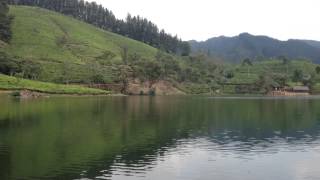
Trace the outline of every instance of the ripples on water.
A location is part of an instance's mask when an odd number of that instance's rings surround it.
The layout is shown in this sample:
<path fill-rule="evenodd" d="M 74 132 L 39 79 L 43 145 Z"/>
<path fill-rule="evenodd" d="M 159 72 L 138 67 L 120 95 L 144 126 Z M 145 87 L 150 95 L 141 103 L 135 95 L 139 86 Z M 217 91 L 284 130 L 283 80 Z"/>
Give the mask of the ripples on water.
<path fill-rule="evenodd" d="M 8 99 L 3 100 L 4 106 L 0 110 L 0 179 L 135 179 L 169 180 L 174 179 L 182 180 L 195 179 L 207 180 L 216 179 L 227 180 L 231 179 L 262 180 L 278 179 L 282 180 L 301 179 L 320 179 L 320 172 L 318 168 L 320 160 L 320 111 L 320 100 L 311 98 L 303 99 L 241 98 L 166 97 L 158 98 L 136 97 L 116 98 L 55 98 L 42 100 L 20 101 L 15 101 Z"/>
<path fill-rule="evenodd" d="M 302 138 L 290 137 L 283 137 L 277 136 L 278 132 L 274 132 L 275 137 L 263 139 L 248 138 L 244 141 L 241 137 L 234 134 L 234 132 L 226 132 L 219 135 L 211 137 L 206 137 L 183 139 L 176 140 L 174 147 L 170 145 L 167 147 L 161 147 L 158 152 L 152 155 L 146 155 L 142 157 L 140 161 L 132 162 L 132 164 L 128 163 L 123 156 L 117 156 L 110 167 L 105 170 L 100 171 L 98 176 L 91 179 L 162 179 L 167 175 L 159 173 L 160 177 L 157 177 L 153 174 L 148 173 L 157 170 L 167 173 L 171 171 L 174 175 L 179 167 L 173 163 L 178 161 L 183 163 L 184 159 L 190 158 L 193 161 L 198 161 L 198 168 L 202 169 L 211 169 L 207 176 L 201 179 L 210 179 L 214 177 L 224 177 L 220 174 L 228 173 L 232 173 L 232 170 L 215 170 L 214 167 L 221 161 L 232 159 L 238 163 L 241 162 L 256 161 L 259 157 L 263 159 L 274 154 L 280 154 L 289 153 L 293 155 L 304 153 L 320 153 L 319 140 L 319 136 L 315 137 L 303 134 Z M 169 175 L 169 179 L 196 179 L 202 177 L 193 171 L 188 177 L 178 176 L 174 177 Z M 279 179 L 291 179 L 290 176 L 277 177 Z M 247 177 L 247 179 L 255 179 L 258 177 Z M 316 180 L 319 177 L 320 173 L 317 172 Z M 228 177 L 236 177 L 232 175 Z M 267 175 L 265 179 L 269 179 Z M 298 131 L 297 131 L 297 133 L 303 133 Z M 193 168 L 193 164 L 190 164 Z M 236 168 L 243 169 L 241 167 Z M 311 177 L 313 180 L 315 177 Z"/>

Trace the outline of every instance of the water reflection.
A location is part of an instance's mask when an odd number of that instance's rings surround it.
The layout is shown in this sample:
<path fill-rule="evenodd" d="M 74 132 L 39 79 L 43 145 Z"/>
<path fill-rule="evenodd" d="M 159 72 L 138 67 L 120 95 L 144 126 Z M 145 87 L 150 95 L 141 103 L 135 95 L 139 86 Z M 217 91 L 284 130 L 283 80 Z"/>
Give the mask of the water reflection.
<path fill-rule="evenodd" d="M 300 99 L 230 98 L 217 98 L 195 97 L 89 97 L 77 98 L 63 97 L 22 101 L 5 97 L 0 97 L 0 179 L 79 179 L 83 178 L 96 179 L 210 179 L 233 179 L 241 177 L 241 179 L 309 179 L 320 178 L 317 166 L 320 159 L 320 131 L 319 116 L 320 101 L 316 98 Z"/>

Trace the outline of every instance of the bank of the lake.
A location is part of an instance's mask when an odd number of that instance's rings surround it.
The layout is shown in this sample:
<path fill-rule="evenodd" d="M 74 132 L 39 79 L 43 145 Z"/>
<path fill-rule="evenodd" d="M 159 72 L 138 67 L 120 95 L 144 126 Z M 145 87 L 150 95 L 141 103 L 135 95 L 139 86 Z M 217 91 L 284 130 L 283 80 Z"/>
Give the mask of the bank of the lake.
<path fill-rule="evenodd" d="M 58 95 L 69 96 L 99 96 L 110 95 L 114 96 L 135 95 L 155 95 L 159 96 L 170 95 L 193 95 L 220 96 L 269 96 L 268 94 L 260 93 L 251 93 L 241 94 L 233 92 L 233 93 L 227 91 L 215 92 L 209 90 L 205 88 L 201 89 L 200 86 L 194 89 L 189 89 L 181 88 L 184 84 L 175 84 L 165 81 L 159 81 L 153 84 L 152 86 L 147 83 L 129 83 L 126 94 L 122 94 L 116 91 L 109 91 L 101 89 L 95 88 L 86 87 L 81 85 L 67 85 L 36 81 L 32 80 L 24 79 L 6 75 L 0 74 L 0 93 L 10 93 L 16 96 L 27 97 L 37 97 Z M 313 93 L 312 95 L 317 95 L 317 93 Z"/>
<path fill-rule="evenodd" d="M 2 92 L 15 91 L 29 91 L 46 94 L 51 94 L 72 95 L 108 95 L 111 93 L 108 91 L 97 89 L 84 87 L 76 85 L 65 85 L 52 83 L 42 82 L 30 80 L 19 78 L 8 76 L 0 74 L 0 89 Z"/>

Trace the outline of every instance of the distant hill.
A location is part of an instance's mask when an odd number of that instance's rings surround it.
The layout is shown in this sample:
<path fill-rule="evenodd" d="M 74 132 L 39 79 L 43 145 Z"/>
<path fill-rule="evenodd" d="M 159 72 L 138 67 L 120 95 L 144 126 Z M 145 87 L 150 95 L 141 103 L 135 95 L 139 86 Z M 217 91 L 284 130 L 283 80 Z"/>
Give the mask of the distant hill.
<path fill-rule="evenodd" d="M 257 60 L 261 58 L 271 58 L 275 57 L 284 56 L 295 59 L 300 58 L 309 59 L 316 63 L 320 63 L 320 42 L 316 41 L 300 40 L 294 40 L 282 41 L 265 36 L 255 36 L 247 33 L 243 33 L 239 35 L 234 37 L 227 37 L 223 36 L 212 38 L 202 42 L 192 41 L 189 42 L 191 45 L 193 52 L 202 52 L 207 54 L 210 56 L 214 56 L 222 58 L 228 62 L 232 62 L 239 63 L 245 58 L 250 58 L 254 60 Z"/>
<path fill-rule="evenodd" d="M 299 40 L 302 41 L 308 44 L 317 48 L 320 48 L 320 41 L 306 40 Z"/>

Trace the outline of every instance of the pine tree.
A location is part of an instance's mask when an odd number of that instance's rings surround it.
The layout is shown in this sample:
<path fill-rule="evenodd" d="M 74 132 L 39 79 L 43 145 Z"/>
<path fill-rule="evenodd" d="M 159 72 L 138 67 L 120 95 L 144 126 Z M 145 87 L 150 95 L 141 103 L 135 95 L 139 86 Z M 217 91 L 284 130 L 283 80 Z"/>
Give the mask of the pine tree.
<path fill-rule="evenodd" d="M 7 2 L 7 0 L 0 0 L 0 40 L 4 41 L 5 42 L 9 42 L 12 36 L 11 30 L 10 28 L 13 17 L 8 16 L 9 8 Z"/>

